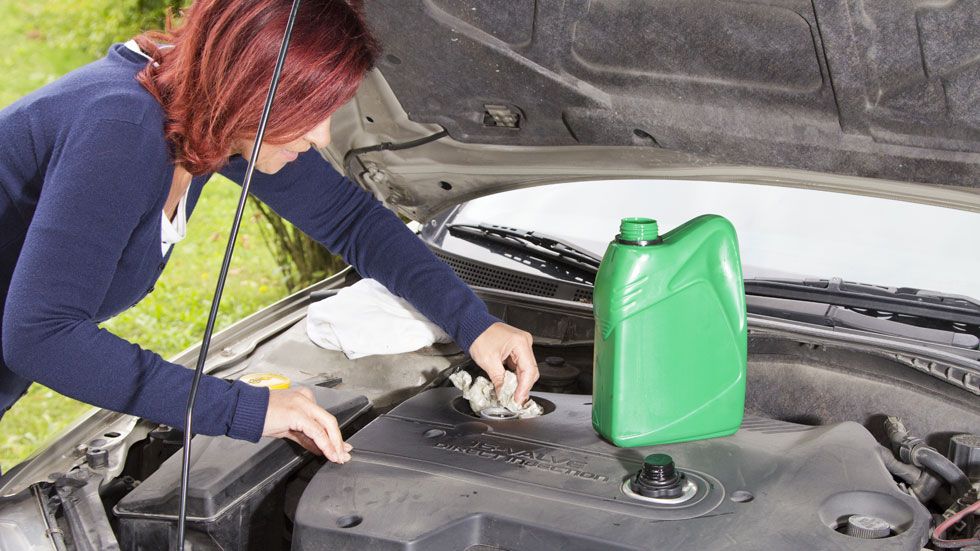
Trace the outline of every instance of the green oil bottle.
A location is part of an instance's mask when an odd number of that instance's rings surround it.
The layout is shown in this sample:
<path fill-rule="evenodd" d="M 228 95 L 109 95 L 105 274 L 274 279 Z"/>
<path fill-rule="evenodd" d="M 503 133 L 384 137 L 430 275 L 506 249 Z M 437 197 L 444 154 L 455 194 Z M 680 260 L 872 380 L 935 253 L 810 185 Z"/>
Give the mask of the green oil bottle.
<path fill-rule="evenodd" d="M 721 216 L 705 215 L 694 219 L 661 236 L 654 219 L 629 217 L 621 221 L 620 232 L 607 248 L 596 277 L 594 293 L 595 337 L 592 423 L 597 433 L 620 447 L 647 446 L 724 436 L 734 433 L 741 423 L 744 409 L 747 351 L 747 327 L 744 287 L 736 233 L 731 223 Z"/>

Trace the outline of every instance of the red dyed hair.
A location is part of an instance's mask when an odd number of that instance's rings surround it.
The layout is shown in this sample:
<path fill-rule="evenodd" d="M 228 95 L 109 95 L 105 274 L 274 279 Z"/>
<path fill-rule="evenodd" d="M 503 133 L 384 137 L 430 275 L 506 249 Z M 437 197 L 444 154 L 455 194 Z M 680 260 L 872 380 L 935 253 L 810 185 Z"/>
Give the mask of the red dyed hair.
<path fill-rule="evenodd" d="M 161 32 L 148 32 L 135 38 L 138 44 L 158 65 L 150 64 L 138 74 L 138 80 L 163 106 L 167 119 L 164 131 L 177 163 L 194 175 L 216 171 L 226 163 L 234 140 L 255 136 L 292 2 L 288 0 L 197 0 L 183 14 L 182 26 Z M 280 144 L 296 140 L 325 119 L 353 96 L 365 72 L 372 67 L 380 49 L 364 21 L 360 0 L 302 0 L 263 141 Z"/>

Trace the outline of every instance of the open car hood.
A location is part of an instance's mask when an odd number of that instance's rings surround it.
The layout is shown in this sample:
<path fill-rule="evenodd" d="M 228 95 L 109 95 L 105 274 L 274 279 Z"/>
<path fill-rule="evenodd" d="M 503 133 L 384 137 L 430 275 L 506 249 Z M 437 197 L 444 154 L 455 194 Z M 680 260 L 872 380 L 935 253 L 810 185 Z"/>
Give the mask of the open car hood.
<path fill-rule="evenodd" d="M 925 2 L 913 0 L 510 0 L 504 3 L 469 0 L 368 0 L 367 17 L 386 51 L 355 100 L 334 118 L 334 142 L 327 154 L 402 213 L 421 221 L 455 203 L 499 190 L 574 179 L 638 177 L 693 178 L 801 186 L 884 196 L 980 211 L 980 0 Z M 349 153 L 353 149 L 380 143 L 415 140 L 445 130 L 447 136 L 409 149 Z"/>

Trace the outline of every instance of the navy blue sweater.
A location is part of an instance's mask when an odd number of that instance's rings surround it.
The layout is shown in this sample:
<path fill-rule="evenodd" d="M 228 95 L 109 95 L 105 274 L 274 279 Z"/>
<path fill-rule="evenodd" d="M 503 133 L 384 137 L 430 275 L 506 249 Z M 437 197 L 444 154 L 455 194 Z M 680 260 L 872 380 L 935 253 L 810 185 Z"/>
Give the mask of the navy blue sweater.
<path fill-rule="evenodd" d="M 170 188 L 174 167 L 163 133 L 164 112 L 134 78 L 147 61 L 118 43 L 100 60 L 76 70 L 0 111 L 0 298 L 2 358 L 0 388 L 16 386 L 16 377 L 37 381 L 61 393 L 95 405 L 180 427 L 192 372 L 99 328 L 96 324 L 134 305 L 150 291 L 168 260 L 160 254 L 161 211 Z M 494 320 L 484 305 L 393 213 L 336 171 L 313 149 L 274 175 L 256 174 L 251 191 L 286 219 L 353 265 L 363 276 L 376 279 L 443 328 L 465 350 Z M 254 440 L 261 437 L 269 391 L 207 376 L 201 382 L 194 422 L 195 432 Z M 209 175 L 193 178 L 187 203 L 189 216 Z M 222 173 L 239 182 L 245 169 L 245 161 L 236 156 Z"/>

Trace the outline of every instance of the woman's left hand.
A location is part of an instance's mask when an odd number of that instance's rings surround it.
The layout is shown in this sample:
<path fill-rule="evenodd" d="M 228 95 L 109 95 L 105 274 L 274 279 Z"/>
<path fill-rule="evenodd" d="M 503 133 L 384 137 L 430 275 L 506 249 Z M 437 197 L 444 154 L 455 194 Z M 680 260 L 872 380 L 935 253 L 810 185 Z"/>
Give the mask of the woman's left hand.
<path fill-rule="evenodd" d="M 532 349 L 532 334 L 498 321 L 484 331 L 472 344 L 469 351 L 471 358 L 487 373 L 498 394 L 503 383 L 505 366 L 516 372 L 518 383 L 514 396 L 518 403 L 523 404 L 528 400 L 530 389 L 540 376 Z"/>

